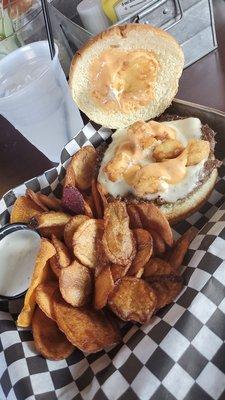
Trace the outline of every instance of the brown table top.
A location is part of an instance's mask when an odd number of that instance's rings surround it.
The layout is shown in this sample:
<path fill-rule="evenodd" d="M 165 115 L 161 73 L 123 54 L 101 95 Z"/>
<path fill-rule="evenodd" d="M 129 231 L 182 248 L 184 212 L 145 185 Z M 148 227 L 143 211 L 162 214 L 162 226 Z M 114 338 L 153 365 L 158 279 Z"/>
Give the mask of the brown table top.
<path fill-rule="evenodd" d="M 225 111 L 225 4 L 224 0 L 217 0 L 213 2 L 214 6 L 216 28 L 218 44 L 218 48 L 186 69 L 183 73 L 177 98 L 183 99 Z M 0 116 L 0 196 L 10 189 L 37 175 L 52 167 L 52 163 L 9 124 L 4 118 Z"/>

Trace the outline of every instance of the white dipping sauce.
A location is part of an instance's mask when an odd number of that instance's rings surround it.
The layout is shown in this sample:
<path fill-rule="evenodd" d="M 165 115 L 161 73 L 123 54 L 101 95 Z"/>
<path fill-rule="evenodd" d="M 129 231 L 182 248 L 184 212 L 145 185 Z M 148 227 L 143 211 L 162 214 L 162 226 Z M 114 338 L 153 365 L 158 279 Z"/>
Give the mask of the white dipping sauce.
<path fill-rule="evenodd" d="M 0 295 L 7 296 L 14 296 L 23 292 L 28 288 L 38 252 L 40 247 L 41 238 L 35 231 L 29 230 L 17 230 L 4 237 L 0 242 Z"/>

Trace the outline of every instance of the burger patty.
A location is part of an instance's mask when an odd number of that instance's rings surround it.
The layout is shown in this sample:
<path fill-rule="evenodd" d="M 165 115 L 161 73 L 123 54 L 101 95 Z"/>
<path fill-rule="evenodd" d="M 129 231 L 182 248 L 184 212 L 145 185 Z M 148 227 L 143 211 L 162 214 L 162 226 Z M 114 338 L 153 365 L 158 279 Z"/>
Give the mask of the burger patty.
<path fill-rule="evenodd" d="M 198 190 L 200 186 L 205 183 L 211 174 L 213 170 L 221 166 L 222 162 L 216 159 L 215 160 L 214 151 L 216 142 L 215 139 L 215 132 L 206 124 L 201 126 L 202 136 L 202 140 L 207 140 L 210 144 L 210 153 L 208 158 L 204 165 L 201 176 L 196 186 L 193 191 L 188 194 L 188 197 L 192 195 L 196 191 Z M 128 203 L 137 203 L 141 201 L 148 202 L 153 202 L 158 205 L 166 204 L 170 204 L 163 199 L 159 197 L 156 199 L 154 201 L 135 197 L 134 195 L 130 193 L 123 197 L 123 200 Z M 156 119 L 159 122 L 171 121 L 175 120 L 189 118 L 186 116 L 181 116 L 175 115 L 165 114 Z M 99 146 L 98 151 L 98 165 L 96 173 L 98 174 L 99 169 L 105 152 L 108 146 L 105 142 L 103 145 Z M 113 201 L 115 197 L 108 195 L 107 197 L 109 201 Z M 177 201 L 182 201 L 182 198 Z"/>

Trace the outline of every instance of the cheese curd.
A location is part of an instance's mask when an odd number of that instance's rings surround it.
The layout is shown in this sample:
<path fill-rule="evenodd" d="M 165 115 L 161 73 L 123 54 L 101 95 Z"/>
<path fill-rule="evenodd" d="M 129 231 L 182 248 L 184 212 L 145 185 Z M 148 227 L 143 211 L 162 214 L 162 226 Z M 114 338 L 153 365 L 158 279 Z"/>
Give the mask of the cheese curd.
<path fill-rule="evenodd" d="M 148 123 L 142 122 L 135 123 L 131 127 L 117 130 L 112 136 L 112 142 L 109 146 L 104 155 L 99 172 L 98 179 L 99 183 L 104 187 L 105 191 L 114 197 L 123 197 L 130 193 L 137 197 L 152 200 L 159 198 L 167 202 L 174 202 L 185 197 L 194 190 L 198 184 L 206 161 L 209 155 L 210 150 L 208 142 L 202 141 L 204 145 L 204 150 L 195 165 L 189 165 L 187 161 L 189 156 L 188 151 L 191 142 L 192 153 L 195 151 L 194 144 L 196 141 L 196 149 L 199 148 L 199 142 L 202 136 L 201 125 L 201 121 L 197 118 L 186 118 L 186 119 L 170 121 L 159 123 L 152 121 Z M 173 155 L 170 151 L 169 156 L 159 161 L 154 157 L 157 147 L 169 140 L 173 140 L 179 143 L 179 152 Z M 125 164 L 121 163 L 123 146 L 127 152 L 128 140 L 130 140 L 131 147 L 133 150 L 126 159 Z M 121 173 L 117 175 L 112 173 L 117 171 L 118 167 L 116 160 L 120 159 L 119 169 Z"/>

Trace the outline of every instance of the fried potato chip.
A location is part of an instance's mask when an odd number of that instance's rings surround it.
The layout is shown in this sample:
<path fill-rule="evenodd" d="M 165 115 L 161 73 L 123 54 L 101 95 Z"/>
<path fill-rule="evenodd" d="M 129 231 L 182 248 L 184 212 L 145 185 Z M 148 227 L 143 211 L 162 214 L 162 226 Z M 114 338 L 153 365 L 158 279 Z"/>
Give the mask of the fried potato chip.
<path fill-rule="evenodd" d="M 36 193 L 32 190 L 31 189 L 27 189 L 26 192 L 26 196 L 29 198 L 38 206 L 44 211 L 49 211 L 48 207 L 43 204 L 40 199 L 38 193 Z"/>
<path fill-rule="evenodd" d="M 157 300 L 157 304 L 156 306 L 157 310 L 158 310 L 173 302 L 176 298 L 182 289 L 183 286 L 181 282 L 175 282 L 168 280 L 161 282 L 156 282 L 151 284 L 151 287 L 154 291 L 156 295 Z"/>
<path fill-rule="evenodd" d="M 61 268 L 64 268 L 69 266 L 71 262 L 71 258 L 69 250 L 67 248 L 64 243 L 63 243 L 53 235 L 52 236 L 52 243 L 54 246 L 56 250 L 56 257 Z"/>
<path fill-rule="evenodd" d="M 36 288 L 39 284 L 44 282 L 46 278 L 46 271 L 49 266 L 47 262 L 50 258 L 54 256 L 55 252 L 56 252 L 54 246 L 46 239 L 42 238 L 39 252 L 36 261 L 34 269 L 29 288 L 25 296 L 24 305 L 22 310 L 18 317 L 17 321 L 17 325 L 21 327 L 27 327 L 31 326 L 32 317 L 35 308 L 36 300 L 36 296 L 35 292 Z"/>
<path fill-rule="evenodd" d="M 182 235 L 177 241 L 174 246 L 171 250 L 168 260 L 169 262 L 172 266 L 174 270 L 175 270 L 179 269 L 183 262 L 186 253 L 190 245 L 190 244 L 197 234 L 198 230 L 194 227 L 192 227 Z"/>
<path fill-rule="evenodd" d="M 98 181 L 97 183 L 97 189 L 101 198 L 103 208 L 103 212 L 105 210 L 108 204 L 107 197 L 106 199 L 106 194 L 102 186 Z"/>
<path fill-rule="evenodd" d="M 130 220 L 130 228 L 133 229 L 143 228 L 143 227 L 139 214 L 134 205 L 130 204 L 127 205 L 127 210 Z"/>
<path fill-rule="evenodd" d="M 55 254 L 50 260 L 49 259 L 51 269 L 53 272 L 55 276 L 59 278 L 59 277 L 61 273 L 61 268 L 59 264 L 58 259 Z"/>
<path fill-rule="evenodd" d="M 64 333 L 60 331 L 55 321 L 52 320 L 45 315 L 40 308 L 37 307 L 35 311 L 34 316 L 32 322 L 32 329 L 35 346 L 38 352 L 44 357 L 50 360 L 59 360 L 67 358 L 73 351 L 74 347 L 67 339 Z"/>
<path fill-rule="evenodd" d="M 112 264 L 110 267 L 112 276 L 114 281 L 115 282 L 116 282 L 124 276 L 125 276 L 130 268 L 130 264 L 128 264 L 125 266 L 124 266 L 117 264 Z"/>
<path fill-rule="evenodd" d="M 137 252 L 135 257 L 128 272 L 128 275 L 133 275 L 139 278 L 142 276 L 144 269 L 145 264 L 147 263 L 152 255 L 153 251 L 153 241 L 151 236 L 149 232 L 143 229 L 139 228 L 133 230 L 137 246 Z"/>
<path fill-rule="evenodd" d="M 72 214 L 83 214 L 84 212 L 84 199 L 82 195 L 76 187 L 64 187 L 63 190 L 62 203 L 62 207 L 68 212 Z"/>
<path fill-rule="evenodd" d="M 109 306 L 114 313 L 124 321 L 134 321 L 142 323 L 146 323 L 150 318 L 155 311 L 157 299 L 155 294 L 151 287 L 144 280 L 134 277 L 124 277 L 117 283 L 112 293 L 110 294 L 108 302 Z"/>
<path fill-rule="evenodd" d="M 93 289 L 93 279 L 91 271 L 89 268 L 82 265 L 75 260 L 72 264 L 67 267 L 62 269 L 59 279 L 59 286 L 62 296 L 66 302 L 76 307 L 80 307 L 85 305 L 90 302 L 91 298 L 91 294 Z"/>
<path fill-rule="evenodd" d="M 50 262 L 51 259 L 49 259 L 46 264 L 44 274 L 43 272 L 43 277 L 42 281 L 48 283 L 46 282 L 55 281 L 58 282 L 57 277 L 51 267 Z M 54 255 L 52 258 L 55 257 Z"/>
<path fill-rule="evenodd" d="M 166 250 L 166 245 L 163 239 L 162 238 L 155 230 L 151 229 L 149 231 L 153 239 L 153 252 L 154 256 L 157 256 L 163 254 Z"/>
<path fill-rule="evenodd" d="M 169 275 L 173 273 L 174 271 L 173 267 L 166 261 L 162 259 L 155 257 L 149 260 L 144 267 L 144 270 L 143 277 L 148 277 L 156 275 Z"/>
<path fill-rule="evenodd" d="M 125 203 L 120 201 L 116 201 L 112 203 L 109 203 L 105 211 L 104 216 L 105 228 L 102 240 L 104 249 L 107 256 L 111 262 L 116 264 L 125 265 L 129 264 L 134 258 L 136 253 L 136 247 L 134 237 L 132 232 L 129 227 L 129 216 L 128 216 Z"/>
<path fill-rule="evenodd" d="M 62 212 L 61 212 L 49 211 L 51 212 L 46 212 L 36 215 L 30 219 L 29 225 L 34 228 L 36 229 L 45 228 L 59 227 L 64 227 L 71 217 L 71 216 Z"/>
<path fill-rule="evenodd" d="M 55 226 L 43 228 L 39 228 L 38 230 L 41 236 L 45 238 L 51 239 L 52 235 L 53 235 L 59 239 L 60 241 L 63 237 L 64 233 L 64 225 L 58 225 L 60 226 Z"/>
<path fill-rule="evenodd" d="M 74 187 L 76 186 L 75 173 L 72 165 L 72 161 L 70 161 L 66 169 L 66 173 L 63 186 L 64 188 L 67 187 Z"/>
<path fill-rule="evenodd" d="M 96 244 L 97 244 L 96 248 L 97 254 L 97 262 L 95 268 L 94 273 L 95 279 L 102 271 L 102 270 L 111 264 L 106 254 L 105 253 L 101 238 L 100 239 L 99 241 L 98 239 Z"/>
<path fill-rule="evenodd" d="M 64 231 L 64 240 L 68 248 L 72 249 L 73 245 L 72 241 L 74 233 L 81 224 L 82 223 L 90 218 L 85 215 L 75 215 L 77 216 L 72 217 L 65 226 Z"/>
<path fill-rule="evenodd" d="M 24 196 L 22 196 L 17 198 L 12 208 L 12 209 L 10 217 L 10 223 L 25 222 L 23 223 L 29 222 L 30 219 L 35 216 L 42 213 L 43 209 L 32 201 L 31 199 Z"/>
<path fill-rule="evenodd" d="M 36 297 L 36 302 L 41 310 L 47 315 L 50 319 L 55 320 L 54 313 L 53 304 L 53 300 L 52 302 L 54 292 L 58 289 L 58 282 L 56 281 L 52 281 L 44 283 L 38 285 L 35 291 Z"/>
<path fill-rule="evenodd" d="M 153 229 L 154 230 L 160 235 L 168 246 L 172 246 L 173 244 L 173 237 L 172 233 L 171 228 L 168 221 L 164 215 L 160 210 L 158 207 L 157 207 L 152 203 L 141 203 L 135 205 L 136 210 L 138 211 L 143 225 L 143 228 L 149 230 Z"/>
<path fill-rule="evenodd" d="M 72 167 L 75 175 L 75 179 L 76 185 L 78 189 L 85 190 L 90 188 L 91 186 L 91 182 L 94 177 L 97 160 L 97 154 L 95 149 L 91 146 L 86 146 L 82 148 L 72 157 L 71 164 Z"/>
<path fill-rule="evenodd" d="M 167 281 L 176 282 L 183 282 L 183 278 L 175 273 L 174 272 L 170 274 L 160 275 L 154 275 L 146 277 L 145 280 L 151 285 L 153 284 L 151 283 L 160 282 L 158 283 L 165 282 L 169 282 Z"/>
<path fill-rule="evenodd" d="M 112 291 L 114 287 L 114 282 L 110 268 L 110 266 L 105 266 L 101 271 L 95 279 L 95 288 L 94 305 L 95 309 L 101 310 L 107 303 L 108 297 L 109 295 Z"/>
<path fill-rule="evenodd" d="M 60 211 L 61 209 L 61 200 L 60 200 L 55 197 L 53 197 L 47 196 L 41 193 L 39 193 L 39 198 L 44 205 L 50 210 L 56 211 Z"/>
<path fill-rule="evenodd" d="M 51 198 L 41 193 L 37 193 L 30 189 L 27 189 L 26 194 L 26 195 L 40 207 L 44 210 L 42 211 L 56 210 L 54 211 L 60 210 L 61 206 L 61 202 L 60 200 L 55 198 Z"/>
<path fill-rule="evenodd" d="M 70 342 L 79 349 L 84 352 L 93 353 L 100 351 L 121 341 L 121 336 L 118 328 L 114 322 L 110 319 L 101 311 L 93 310 L 89 308 L 82 307 L 82 308 L 73 307 L 64 301 L 59 295 L 54 295 L 54 310 L 58 326 L 65 334 Z"/>
<path fill-rule="evenodd" d="M 96 179 L 93 179 L 91 184 L 92 192 L 92 196 L 95 209 L 96 213 L 95 213 L 97 218 L 101 219 L 103 218 L 104 210 L 102 204 L 101 196 L 100 195 L 98 190 L 97 185 Z"/>
<path fill-rule="evenodd" d="M 84 199 L 84 214 L 90 218 L 93 218 L 94 216 L 94 211 L 93 213 L 94 208 L 94 204 L 93 201 L 92 196 L 88 196 L 86 195 Z"/>
<path fill-rule="evenodd" d="M 104 222 L 101 220 L 89 219 L 84 222 L 78 227 L 73 236 L 73 248 L 74 254 L 77 258 L 82 264 L 91 268 L 95 268 L 98 260 L 98 250 L 97 252 L 98 246 L 98 242 L 102 237 L 104 226 Z"/>

